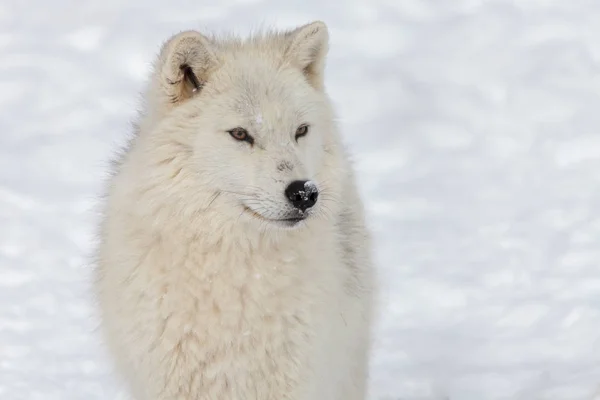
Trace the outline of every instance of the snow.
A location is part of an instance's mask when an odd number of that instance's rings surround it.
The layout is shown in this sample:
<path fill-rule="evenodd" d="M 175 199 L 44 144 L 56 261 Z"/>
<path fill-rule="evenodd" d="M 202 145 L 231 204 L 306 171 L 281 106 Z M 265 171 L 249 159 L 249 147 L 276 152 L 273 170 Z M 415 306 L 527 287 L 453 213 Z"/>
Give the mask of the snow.
<path fill-rule="evenodd" d="M 308 194 L 318 191 L 317 186 L 315 182 L 311 180 L 307 180 L 309 181 L 304 182 L 304 186 L 305 192 L 310 193 Z"/>
<path fill-rule="evenodd" d="M 191 28 L 246 33 L 262 24 L 284 28 L 316 19 L 325 20 L 330 28 L 331 46 L 327 69 L 328 90 L 336 104 L 340 123 L 354 158 L 374 237 L 382 295 L 372 363 L 371 400 L 564 400 L 600 400 L 600 131 L 600 3 L 592 0 L 452 0 L 345 0 L 345 4 L 312 0 L 278 2 L 274 0 L 144 1 L 28 1 L 5 1 L 0 6 L 0 398 L 14 400 L 121 399 L 125 395 L 109 364 L 97 332 L 97 315 L 89 292 L 96 202 L 112 151 L 126 140 L 149 66 L 162 41 L 175 32 Z"/>

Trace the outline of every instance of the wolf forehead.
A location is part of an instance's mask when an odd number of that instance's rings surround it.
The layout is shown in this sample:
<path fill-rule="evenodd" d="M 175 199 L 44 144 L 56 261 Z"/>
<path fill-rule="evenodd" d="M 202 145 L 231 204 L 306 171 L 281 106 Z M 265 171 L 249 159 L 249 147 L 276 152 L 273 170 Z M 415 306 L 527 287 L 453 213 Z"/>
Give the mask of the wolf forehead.
<path fill-rule="evenodd" d="M 248 59 L 243 68 L 238 70 L 237 66 L 233 65 L 233 72 L 228 65 L 224 65 L 221 71 L 215 72 L 214 76 L 208 80 L 206 88 L 212 98 L 222 98 L 228 107 L 234 111 L 243 115 L 257 125 L 267 124 L 274 119 L 303 119 L 318 109 L 320 103 L 319 98 L 301 76 L 294 75 L 295 71 L 271 65 L 259 59 Z"/>
<path fill-rule="evenodd" d="M 214 101 L 218 101 L 228 111 L 232 111 L 257 128 L 281 128 L 281 124 L 291 124 L 308 123 L 313 116 L 325 107 L 319 91 L 312 86 L 302 71 L 296 68 L 283 58 L 283 50 L 278 50 L 279 53 L 249 46 L 246 50 L 244 46 L 232 53 L 222 54 L 215 71 L 207 77 L 204 89 L 207 97 Z"/>

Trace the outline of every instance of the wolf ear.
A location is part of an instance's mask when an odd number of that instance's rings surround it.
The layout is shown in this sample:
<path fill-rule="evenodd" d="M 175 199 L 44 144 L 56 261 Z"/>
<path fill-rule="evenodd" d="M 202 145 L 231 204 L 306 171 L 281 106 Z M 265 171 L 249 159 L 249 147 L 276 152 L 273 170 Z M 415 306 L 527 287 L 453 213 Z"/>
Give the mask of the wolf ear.
<path fill-rule="evenodd" d="M 211 70 L 215 67 L 217 62 L 215 54 L 209 41 L 206 37 L 195 31 L 185 31 L 173 36 L 162 46 L 156 67 L 159 94 L 164 105 L 170 104 L 176 105 L 189 98 L 200 91 L 207 80 Z"/>
<path fill-rule="evenodd" d="M 325 60 L 328 50 L 328 42 L 329 36 L 327 27 L 325 23 L 320 21 L 316 21 L 298 28 L 288 33 L 288 38 L 289 44 L 286 50 L 286 58 L 295 65 L 301 69 L 308 80 L 315 88 L 322 90 L 324 86 L 324 76 Z"/>

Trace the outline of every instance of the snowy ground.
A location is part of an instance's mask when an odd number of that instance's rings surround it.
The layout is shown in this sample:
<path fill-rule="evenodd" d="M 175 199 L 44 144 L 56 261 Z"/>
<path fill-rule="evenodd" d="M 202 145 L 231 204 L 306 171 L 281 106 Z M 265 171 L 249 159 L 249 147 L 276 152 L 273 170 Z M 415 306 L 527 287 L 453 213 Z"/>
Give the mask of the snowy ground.
<path fill-rule="evenodd" d="M 372 400 L 600 400 L 600 25 L 600 2 L 593 0 L 370 0 L 341 2 L 308 0 L 127 1 L 1 0 L 0 15 L 0 398 L 8 400 L 118 399 L 119 390 L 97 336 L 94 309 L 88 294 L 94 203 L 112 151 L 127 132 L 149 64 L 163 39 L 175 32 L 187 28 L 233 30 L 243 34 L 262 23 L 286 27 L 321 18 L 330 25 L 332 45 L 328 70 L 329 91 L 337 104 L 346 138 L 354 152 L 377 243 L 377 258 L 383 289 L 383 306 L 372 367 Z"/>

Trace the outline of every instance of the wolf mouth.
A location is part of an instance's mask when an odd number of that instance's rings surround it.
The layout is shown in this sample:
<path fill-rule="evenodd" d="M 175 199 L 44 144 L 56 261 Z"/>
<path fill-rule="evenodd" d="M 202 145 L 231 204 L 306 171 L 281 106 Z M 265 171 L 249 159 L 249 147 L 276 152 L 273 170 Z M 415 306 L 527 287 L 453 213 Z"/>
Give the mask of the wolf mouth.
<path fill-rule="evenodd" d="M 277 219 L 273 219 L 265 217 L 243 204 L 244 211 L 245 211 L 254 217 L 261 220 L 281 225 L 288 227 L 292 227 L 303 221 L 307 218 L 306 216 L 302 217 L 292 217 Z"/>

